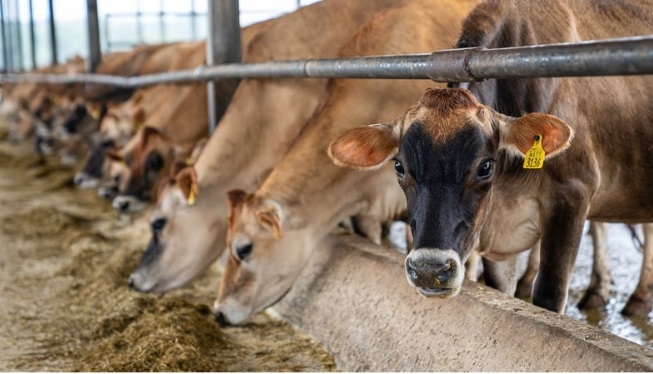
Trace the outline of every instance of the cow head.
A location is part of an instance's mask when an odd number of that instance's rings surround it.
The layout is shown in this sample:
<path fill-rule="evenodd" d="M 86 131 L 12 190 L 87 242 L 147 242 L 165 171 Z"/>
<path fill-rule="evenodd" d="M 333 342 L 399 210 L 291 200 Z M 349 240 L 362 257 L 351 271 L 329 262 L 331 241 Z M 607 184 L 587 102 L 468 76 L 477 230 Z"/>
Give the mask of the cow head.
<path fill-rule="evenodd" d="M 405 261 L 405 269 L 408 282 L 426 296 L 455 296 L 461 288 L 464 273 L 463 265 L 477 243 L 491 203 L 494 184 L 504 171 L 503 165 L 518 162 L 524 163 L 524 155 L 534 144 L 536 137 L 540 141 L 547 159 L 565 151 L 573 135 L 572 129 L 560 119 L 550 115 L 535 113 L 516 118 L 503 115 L 478 102 L 469 91 L 461 89 L 429 89 L 418 103 L 392 125 L 375 125 L 349 130 L 333 141 L 329 148 L 329 155 L 337 165 L 364 170 L 378 167 L 390 159 L 394 162 L 398 180 L 407 197 L 410 225 L 414 238 L 413 247 Z"/>
<path fill-rule="evenodd" d="M 139 130 L 139 134 L 135 135 L 136 141 L 125 152 L 123 159 L 130 171 L 127 179 L 121 182 L 120 195 L 115 198 L 112 205 L 116 209 L 122 212 L 137 212 L 143 209 L 152 198 L 160 180 L 169 169 L 174 157 L 174 148 L 172 142 L 160 129 L 149 126 L 145 126 Z"/>
<path fill-rule="evenodd" d="M 81 188 L 97 188 L 105 175 L 104 172 L 106 168 L 105 164 L 109 163 L 106 156 L 107 151 L 114 149 L 115 145 L 114 141 L 105 137 L 101 132 L 97 132 L 88 136 L 87 140 L 90 153 L 82 169 L 75 174 L 73 181 L 75 185 Z"/>
<path fill-rule="evenodd" d="M 98 195 L 104 199 L 109 200 L 113 200 L 118 194 L 121 189 L 124 189 L 124 182 L 128 179 L 130 171 L 120 152 L 113 149 L 108 149 L 103 156 L 104 160 L 102 164 L 101 178 L 98 183 Z"/>
<path fill-rule="evenodd" d="M 164 293 L 187 283 L 211 265 L 220 255 L 224 247 L 223 236 L 219 234 L 222 227 L 226 226 L 215 212 L 216 208 L 211 201 L 210 190 L 203 191 L 199 187 L 197 175 L 192 165 L 184 168 L 163 185 L 156 205 L 152 210 L 150 216 L 151 238 L 137 268 L 129 277 L 129 286 L 141 292 Z"/>
<path fill-rule="evenodd" d="M 275 200 L 245 193 L 239 189 L 228 192 L 229 201 L 228 214 L 227 249 L 229 253 L 214 309 L 216 320 L 222 325 L 236 325 L 242 323 L 255 313 L 273 304 L 281 298 L 291 287 L 310 257 L 312 245 L 309 230 L 300 230 L 302 224 L 293 221 L 285 205 Z"/>

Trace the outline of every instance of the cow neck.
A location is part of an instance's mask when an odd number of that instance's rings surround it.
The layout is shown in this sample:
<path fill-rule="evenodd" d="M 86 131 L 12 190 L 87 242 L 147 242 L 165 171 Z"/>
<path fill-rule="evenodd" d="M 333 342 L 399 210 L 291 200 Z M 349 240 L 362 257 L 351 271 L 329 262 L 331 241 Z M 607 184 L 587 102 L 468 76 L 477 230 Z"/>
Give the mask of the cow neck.
<path fill-rule="evenodd" d="M 334 224 L 350 215 L 365 212 L 373 205 L 382 213 L 394 214 L 398 209 L 384 206 L 385 202 L 380 202 L 384 197 L 385 190 L 376 186 L 370 186 L 376 175 L 383 171 L 362 173 L 335 166 L 328 157 L 326 150 L 331 140 L 348 128 L 395 118 L 431 83 L 407 81 L 399 82 L 377 81 L 353 81 L 349 80 L 329 84 L 329 94 L 319 109 L 319 113 L 307 124 L 289 151 L 257 191 L 257 195 L 282 202 L 294 213 L 304 218 Z M 391 200 L 387 204 L 394 205 L 396 200 Z M 394 179 L 394 171 L 390 177 Z"/>

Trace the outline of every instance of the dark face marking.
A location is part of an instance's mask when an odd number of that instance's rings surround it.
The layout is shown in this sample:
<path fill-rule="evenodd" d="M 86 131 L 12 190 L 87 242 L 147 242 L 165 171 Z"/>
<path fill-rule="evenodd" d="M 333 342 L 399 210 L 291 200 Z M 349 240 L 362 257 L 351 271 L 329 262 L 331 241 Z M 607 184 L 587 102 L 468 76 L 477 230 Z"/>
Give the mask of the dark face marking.
<path fill-rule="evenodd" d="M 496 151 L 496 142 L 483 133 L 478 127 L 467 126 L 442 144 L 435 144 L 422 124 L 414 123 L 405 134 L 396 159 L 403 165 L 404 176 L 398 175 L 400 185 L 406 194 L 411 227 L 414 238 L 414 248 L 454 249 L 463 259 L 467 256 L 474 241 L 474 235 L 477 218 L 490 189 L 494 171 L 494 155 Z"/>
<path fill-rule="evenodd" d="M 139 171 L 134 171 L 132 168 L 132 175 L 129 180 L 128 185 L 123 193 L 125 195 L 133 196 L 144 201 L 148 201 L 153 194 L 160 177 L 160 172 L 165 168 L 165 159 L 158 151 L 154 150 L 148 154 L 143 165 L 143 169 Z M 127 161 L 127 156 L 124 160 Z"/>
<path fill-rule="evenodd" d="M 73 134 L 77 132 L 77 128 L 79 123 L 84 117 L 87 114 L 86 107 L 82 105 L 78 105 L 65 122 L 63 126 L 66 131 L 70 134 Z"/>
<path fill-rule="evenodd" d="M 160 258 L 164 248 L 164 245 L 159 241 L 157 232 L 153 232 L 150 240 L 135 272 L 137 272 L 143 269 L 149 268 Z"/>
<path fill-rule="evenodd" d="M 106 152 L 107 148 L 101 147 L 93 147 L 86 163 L 83 168 L 83 172 L 92 177 L 100 179 L 103 173 L 103 167 L 106 157 Z"/>

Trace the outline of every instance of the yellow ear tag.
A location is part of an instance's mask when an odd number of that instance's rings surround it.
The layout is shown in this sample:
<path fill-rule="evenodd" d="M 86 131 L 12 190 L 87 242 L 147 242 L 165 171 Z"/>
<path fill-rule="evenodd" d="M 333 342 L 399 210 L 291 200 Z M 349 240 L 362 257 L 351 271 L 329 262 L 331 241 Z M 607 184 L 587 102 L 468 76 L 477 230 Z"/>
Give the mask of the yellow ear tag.
<path fill-rule="evenodd" d="M 100 117 L 100 110 L 96 109 L 95 109 L 91 111 L 91 116 L 94 120 L 98 120 Z"/>
<path fill-rule="evenodd" d="M 194 205 L 196 200 L 196 196 L 193 188 L 191 186 L 189 193 L 187 201 L 189 206 L 193 206 Z"/>
<path fill-rule="evenodd" d="M 545 157 L 545 152 L 542 146 L 542 135 L 537 134 L 534 138 L 534 143 L 530 150 L 526 151 L 523 167 L 525 169 L 542 169 Z"/>

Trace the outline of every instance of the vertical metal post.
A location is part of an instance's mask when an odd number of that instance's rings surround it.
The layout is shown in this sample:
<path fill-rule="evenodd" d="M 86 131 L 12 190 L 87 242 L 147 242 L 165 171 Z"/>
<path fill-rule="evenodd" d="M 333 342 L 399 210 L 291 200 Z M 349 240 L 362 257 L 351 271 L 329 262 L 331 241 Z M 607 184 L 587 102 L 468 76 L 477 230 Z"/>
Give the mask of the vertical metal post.
<path fill-rule="evenodd" d="M 20 12 L 18 0 L 15 0 L 14 5 L 15 3 L 15 9 L 16 25 L 15 23 L 16 31 L 16 39 L 18 60 L 18 64 L 17 64 L 19 71 L 23 71 L 24 69 L 23 51 L 22 26 L 22 22 L 20 16 Z"/>
<path fill-rule="evenodd" d="M 165 35 L 164 8 L 164 2 L 165 1 L 161 0 L 159 2 L 159 17 L 160 35 L 160 39 L 161 43 L 165 42 Z"/>
<path fill-rule="evenodd" d="M 206 55 L 206 64 L 209 66 L 219 64 L 240 62 L 241 58 L 241 46 L 239 14 L 239 5 L 238 0 L 208 0 L 208 33 L 206 43 L 207 52 Z M 208 81 L 207 86 L 208 93 L 209 127 L 210 134 L 214 131 L 217 120 L 223 114 L 226 109 L 225 104 L 218 107 L 216 99 L 215 85 L 215 81 Z M 231 81 L 222 81 L 220 85 L 225 84 L 225 91 L 220 94 L 225 94 L 232 95 L 238 84 L 238 80 Z"/>
<path fill-rule="evenodd" d="M 29 21 L 30 43 L 31 61 L 33 71 L 37 68 L 36 48 L 35 27 L 34 23 L 33 4 L 33 0 L 29 0 L 28 6 L 29 12 Z"/>
<path fill-rule="evenodd" d="M 196 19 L 197 17 L 195 5 L 195 0 L 191 0 L 191 17 L 190 15 L 191 23 L 191 30 L 192 40 L 197 40 Z"/>
<path fill-rule="evenodd" d="M 6 21 L 4 5 L 4 1 L 0 0 L 0 13 L 1 35 L 2 42 L 3 60 L 3 72 L 9 72 L 9 60 L 8 55 L 9 55 L 7 39 L 5 31 Z"/>
<path fill-rule="evenodd" d="M 15 52 L 14 48 L 15 42 L 14 40 L 12 22 L 13 24 L 12 15 L 12 7 L 11 0 L 7 0 L 5 8 L 7 15 L 7 29 L 8 55 L 8 59 L 9 63 L 8 67 L 9 71 L 16 71 L 15 66 L 15 56 L 14 52 Z"/>
<path fill-rule="evenodd" d="M 142 21 L 141 16 L 142 18 L 141 5 L 141 1 L 139 0 L 137 2 L 137 10 L 136 14 L 137 26 L 137 34 L 138 44 L 142 44 L 143 42 L 143 36 Z"/>
<path fill-rule="evenodd" d="M 104 30 L 105 28 L 105 38 L 107 50 L 107 52 L 111 52 L 112 46 L 110 37 L 109 24 L 110 14 L 106 14 L 105 17 L 104 21 L 105 25 Z"/>
<path fill-rule="evenodd" d="M 98 15 L 97 0 L 86 0 L 87 8 L 87 21 L 89 57 L 87 61 L 87 70 L 92 73 L 100 63 L 102 58 L 101 53 L 100 41 L 99 22 Z"/>
<path fill-rule="evenodd" d="M 53 0 L 48 0 L 49 14 L 50 41 L 51 51 L 51 63 L 54 67 L 58 62 L 57 44 L 56 35 L 56 31 L 54 15 L 53 6 Z"/>

